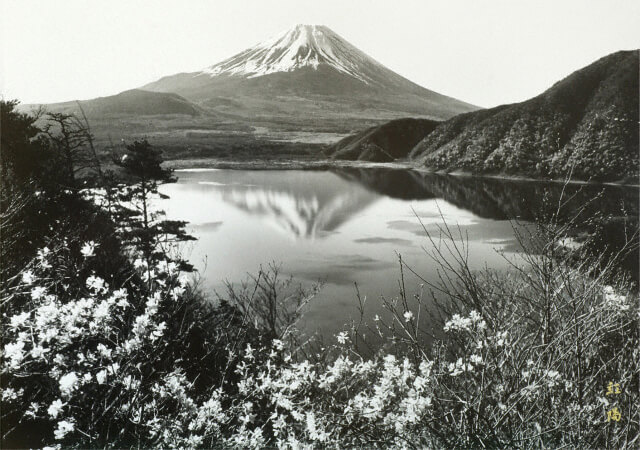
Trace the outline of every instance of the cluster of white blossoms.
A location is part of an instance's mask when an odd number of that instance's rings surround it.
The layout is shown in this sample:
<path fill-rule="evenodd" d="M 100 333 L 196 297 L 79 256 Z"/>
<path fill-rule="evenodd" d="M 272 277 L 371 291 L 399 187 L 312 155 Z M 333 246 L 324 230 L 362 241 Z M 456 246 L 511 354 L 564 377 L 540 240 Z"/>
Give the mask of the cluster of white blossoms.
<path fill-rule="evenodd" d="M 24 404 L 30 407 L 24 412 L 28 417 L 50 420 L 53 426 L 53 439 L 58 440 L 67 439 L 77 431 L 78 417 L 86 406 L 86 397 L 101 391 L 105 393 L 117 386 L 134 391 L 141 384 L 140 373 L 130 364 L 143 357 L 148 359 L 148 354 L 134 354 L 146 345 L 150 348 L 163 334 L 167 325 L 157 317 L 161 303 L 175 300 L 185 289 L 188 282 L 187 277 L 179 277 L 175 263 L 159 264 L 150 275 L 164 280 L 147 300 L 143 310 L 136 314 L 130 301 L 134 294 L 125 288 L 112 289 L 105 280 L 94 274 L 88 275 L 76 293 L 67 292 L 67 286 L 57 285 L 51 271 L 57 261 L 53 252 L 46 248 L 39 252 L 35 261 L 22 274 L 14 295 L 24 297 L 29 303 L 25 310 L 6 318 L 9 326 L 3 333 L 2 370 L 8 379 L 18 380 L 32 376 L 35 383 L 52 387 L 45 394 L 39 393 L 36 403 L 24 398 L 25 390 L 8 387 L 3 390 L 3 406 Z M 93 258 L 98 245 L 89 241 L 80 248 L 83 259 Z M 167 282 L 167 275 L 173 276 L 171 284 Z"/>
<path fill-rule="evenodd" d="M 95 252 L 97 245 L 94 241 L 90 241 L 85 243 L 84 243 L 82 247 L 81 248 L 81 254 L 86 258 L 92 257 L 95 256 Z"/>
<path fill-rule="evenodd" d="M 237 373 L 241 378 L 239 403 L 235 405 L 236 411 L 248 410 L 247 404 L 257 404 L 268 405 L 263 414 L 268 414 L 267 424 L 271 425 L 278 448 L 298 447 L 305 444 L 325 446 L 341 444 L 344 433 L 353 423 L 360 423 L 379 433 L 394 435 L 401 433 L 409 426 L 418 424 L 428 412 L 432 399 L 430 380 L 433 363 L 423 360 L 417 367 L 406 359 L 399 361 L 391 354 L 377 360 L 360 360 L 354 361 L 343 355 L 323 369 L 304 361 L 296 363 L 275 363 L 279 357 L 283 361 L 288 359 L 276 343 L 265 364 L 256 361 L 252 347 L 244 351 L 244 362 L 238 366 Z M 248 446 L 265 433 L 255 431 L 266 424 L 250 415 L 245 417 L 242 427 L 226 439 L 229 444 L 241 443 Z"/>
<path fill-rule="evenodd" d="M 458 358 L 455 363 L 449 363 L 448 367 L 450 375 L 454 377 L 459 375 L 465 372 L 469 372 L 473 371 L 474 367 L 470 362 L 463 361 L 463 358 Z"/>
<path fill-rule="evenodd" d="M 472 310 L 467 317 L 463 317 L 458 314 L 454 314 L 449 321 L 445 322 L 444 331 L 463 331 L 482 330 L 486 328 L 486 322 L 483 320 L 481 315 L 476 311 Z"/>
<path fill-rule="evenodd" d="M 620 294 L 616 293 L 612 286 L 607 285 L 603 287 L 604 303 L 604 307 L 612 311 L 617 312 L 621 312 L 629 310 L 631 306 L 628 302 L 627 296 Z"/>

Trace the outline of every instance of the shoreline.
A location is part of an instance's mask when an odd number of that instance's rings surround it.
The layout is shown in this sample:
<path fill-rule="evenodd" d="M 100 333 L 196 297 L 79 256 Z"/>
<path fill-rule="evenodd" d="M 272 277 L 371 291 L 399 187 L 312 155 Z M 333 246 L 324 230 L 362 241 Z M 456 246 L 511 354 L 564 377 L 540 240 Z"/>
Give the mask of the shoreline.
<path fill-rule="evenodd" d="M 236 160 L 197 158 L 187 158 L 164 161 L 166 166 L 177 171 L 184 171 L 198 169 L 243 170 L 326 170 L 338 168 L 360 168 L 365 169 L 382 168 L 400 170 L 411 170 L 421 173 L 429 173 L 456 177 L 479 178 L 507 181 L 514 181 L 544 183 L 618 186 L 630 188 L 640 188 L 640 183 L 633 184 L 620 181 L 607 181 L 603 182 L 583 180 L 543 179 L 517 175 L 497 174 L 477 174 L 458 170 L 449 172 L 416 166 L 410 163 L 401 161 L 387 162 L 376 162 L 323 159 L 308 159 Z"/>

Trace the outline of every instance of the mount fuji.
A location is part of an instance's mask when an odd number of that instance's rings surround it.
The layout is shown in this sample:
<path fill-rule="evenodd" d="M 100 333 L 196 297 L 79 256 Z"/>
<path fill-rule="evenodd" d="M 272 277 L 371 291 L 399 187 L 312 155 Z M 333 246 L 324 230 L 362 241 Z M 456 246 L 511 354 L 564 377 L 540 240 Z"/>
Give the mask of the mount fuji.
<path fill-rule="evenodd" d="M 136 89 L 131 89 L 115 95 L 87 100 L 45 105 L 47 110 L 76 114 L 86 112 L 98 145 L 107 149 L 113 140 L 146 138 L 163 149 L 169 158 L 210 157 L 252 158 L 258 156 L 302 154 L 313 153 L 353 132 L 380 125 L 390 120 L 409 117 L 440 120 L 478 109 L 474 106 L 424 88 L 399 75 L 367 55 L 325 26 L 298 25 L 284 33 L 256 45 L 220 62 L 195 72 L 170 75 Z M 26 111 L 36 105 L 22 105 Z"/>
<path fill-rule="evenodd" d="M 351 120 L 376 120 L 410 116 L 441 119 L 477 109 L 477 107 L 421 87 L 390 70 L 352 45 L 326 26 L 298 25 L 284 33 L 258 44 L 223 61 L 193 73 L 183 73 L 165 77 L 140 88 L 147 91 L 178 94 L 197 105 L 222 115 L 253 120 L 274 120 L 300 125 L 310 121 L 314 124 L 325 123 L 329 129 L 332 122 L 343 128 Z"/>

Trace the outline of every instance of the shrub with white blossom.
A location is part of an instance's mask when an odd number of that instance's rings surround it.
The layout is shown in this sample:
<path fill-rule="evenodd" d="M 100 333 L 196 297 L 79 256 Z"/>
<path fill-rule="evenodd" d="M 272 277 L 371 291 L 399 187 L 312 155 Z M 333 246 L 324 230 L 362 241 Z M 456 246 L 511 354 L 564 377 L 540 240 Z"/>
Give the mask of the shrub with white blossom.
<path fill-rule="evenodd" d="M 39 428 L 43 444 L 65 446 L 133 445 L 190 448 L 222 446 L 237 447 L 363 446 L 370 447 L 449 446 L 538 446 L 571 444 L 600 445 L 607 434 L 627 445 L 634 439 L 615 435 L 614 424 L 606 423 L 606 412 L 616 399 L 631 430 L 638 413 L 631 408 L 639 370 L 638 352 L 629 346 L 637 342 L 638 298 L 578 273 L 572 274 L 572 286 L 554 287 L 553 335 L 544 337 L 535 321 L 540 311 L 523 299 L 534 300 L 535 292 L 523 290 L 525 285 L 503 282 L 514 290 L 495 290 L 495 279 L 476 278 L 482 294 L 488 296 L 485 308 L 452 314 L 444 324 L 445 337 L 430 351 L 423 348 L 418 356 L 404 345 L 368 359 L 353 353 L 348 332 L 340 333 L 326 363 L 312 362 L 296 355 L 284 340 L 248 342 L 217 369 L 229 377 L 199 389 L 177 354 L 167 350 L 175 336 L 168 333 L 168 320 L 176 320 L 175 307 L 190 288 L 185 277 L 179 274 L 174 263 L 164 261 L 151 268 L 137 261 L 141 279 L 152 276 L 153 290 L 147 293 L 135 287 L 110 286 L 104 279 L 91 274 L 75 290 L 50 276 L 56 269 L 56 250 L 43 250 L 10 291 L 10 295 L 24 300 L 25 309 L 3 317 L 3 413 Z M 604 388 L 609 378 L 626 387 L 624 399 L 606 398 Z M 399 312 L 396 320 L 410 326 L 417 319 L 407 311 Z M 580 321 L 566 307 L 578 298 Z M 584 337 L 575 341 L 575 326 L 583 327 Z M 96 252 L 81 252 L 85 261 L 100 255 Z M 576 342 L 584 342 L 578 359 L 577 351 Z"/>
<path fill-rule="evenodd" d="M 46 247 L 16 281 L 14 285 L 3 289 L 3 304 L 5 313 L 2 318 L 3 347 L 2 351 L 3 423 L 15 423 L 22 431 L 31 427 L 42 442 L 52 444 L 87 446 L 121 443 L 127 445 L 155 442 L 150 432 L 153 417 L 180 414 L 181 405 L 175 403 L 174 391 L 185 379 L 185 372 L 194 372 L 194 357 L 206 364 L 216 360 L 198 353 L 189 354 L 190 345 L 183 342 L 203 337 L 193 333 L 198 315 L 191 312 L 189 303 L 197 300 L 186 276 L 178 272 L 176 263 L 161 260 L 155 267 L 148 268 L 143 260 L 134 261 L 139 273 L 132 272 L 131 281 L 124 286 L 111 286 L 102 277 L 91 274 L 85 280 L 58 278 L 60 266 L 74 265 L 64 248 L 51 250 Z M 82 274 L 85 265 L 100 255 L 95 243 L 89 242 L 81 247 L 77 271 Z M 22 305 L 20 313 L 10 306 Z M 173 394 L 167 398 L 168 388 Z"/>

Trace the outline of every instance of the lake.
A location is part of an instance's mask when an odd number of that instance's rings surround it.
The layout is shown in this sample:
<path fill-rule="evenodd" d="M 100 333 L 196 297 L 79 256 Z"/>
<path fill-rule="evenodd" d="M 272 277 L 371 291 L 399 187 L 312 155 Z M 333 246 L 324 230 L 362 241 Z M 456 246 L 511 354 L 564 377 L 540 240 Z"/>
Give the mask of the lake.
<path fill-rule="evenodd" d="M 319 281 L 325 282 L 322 290 L 308 305 L 300 326 L 307 331 L 331 335 L 341 330 L 350 319 L 357 317 L 356 282 L 362 297 L 366 297 L 366 318 L 382 313 L 381 296 L 392 298 L 398 295 L 399 255 L 421 278 L 436 281 L 436 266 L 424 253 L 439 243 L 439 228 L 445 223 L 467 241 L 470 266 L 475 269 L 487 267 L 505 271 L 509 265 L 507 260 L 518 261 L 521 248 L 513 230 L 526 226 L 536 213 L 556 206 L 563 185 L 540 182 L 510 181 L 429 174 L 410 170 L 349 168 L 329 170 L 252 170 L 192 169 L 177 171 L 178 183 L 163 185 L 161 191 L 171 197 L 161 205 L 169 218 L 189 221 L 188 231 L 199 239 L 187 248 L 187 256 L 204 277 L 204 287 L 224 293 L 224 280 L 237 283 L 272 262 L 281 264 L 283 273 L 306 285 Z M 612 186 L 571 185 L 565 189 L 564 198 L 570 199 L 565 209 L 570 212 L 589 201 L 591 210 L 615 218 L 638 215 L 638 189 Z M 408 293 L 419 292 L 420 279 L 405 269 L 405 282 Z M 433 243 L 426 237 L 425 230 L 433 237 Z"/>

